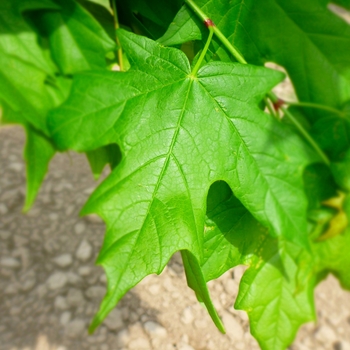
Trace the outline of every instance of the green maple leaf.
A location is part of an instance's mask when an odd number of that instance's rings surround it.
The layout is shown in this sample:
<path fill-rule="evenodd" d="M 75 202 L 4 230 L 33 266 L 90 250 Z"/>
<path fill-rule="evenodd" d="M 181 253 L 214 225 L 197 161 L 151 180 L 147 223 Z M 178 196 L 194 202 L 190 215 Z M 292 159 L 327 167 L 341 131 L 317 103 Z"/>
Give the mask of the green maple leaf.
<path fill-rule="evenodd" d="M 202 268 L 206 280 L 209 281 L 218 277 L 232 267 L 242 264 L 249 266 L 242 278 L 237 299 L 235 303 L 235 308 L 247 311 L 250 319 L 251 332 L 258 341 L 262 349 L 275 350 L 282 350 L 291 344 L 300 325 L 315 319 L 313 297 L 314 282 L 311 276 L 313 265 L 313 260 L 308 252 L 293 244 L 277 240 L 269 236 L 267 232 L 234 195 L 225 183 L 217 182 L 210 189 L 208 197 L 208 208 L 204 241 L 204 257 Z"/>
<path fill-rule="evenodd" d="M 292 80 L 299 98 L 303 101 L 311 101 L 337 107 L 341 107 L 343 103 L 350 99 L 350 72 L 349 67 L 350 27 L 346 22 L 327 9 L 328 0 L 311 0 L 307 2 L 302 2 L 298 0 L 287 1 L 279 0 L 269 0 L 257 2 L 253 0 L 215 1 L 199 0 L 195 3 L 213 20 L 223 33 L 243 54 L 248 63 L 261 64 L 272 61 L 286 68 Z M 181 43 L 191 40 L 200 40 L 206 37 L 204 25 L 188 7 L 184 6 L 179 12 L 167 32 L 159 41 L 165 45 L 172 45 Z M 214 59 L 230 60 L 229 54 L 220 42 L 216 42 L 213 49 Z"/>
<path fill-rule="evenodd" d="M 114 49 L 115 45 L 95 19 L 78 4 L 70 0 L 56 2 L 48 0 L 17 0 L 9 2 L 3 2 L 0 7 L 0 101 L 3 107 L 2 124 L 21 124 L 26 129 L 27 139 L 24 156 L 27 164 L 27 192 L 24 210 L 28 210 L 32 204 L 48 169 L 48 164 L 55 152 L 55 148 L 50 140 L 47 125 L 47 112 L 62 103 L 69 93 L 70 85 L 70 79 L 59 75 L 59 68 L 65 75 L 92 68 L 103 68 L 107 66 L 104 56 L 107 51 Z M 46 49 L 46 39 L 51 46 L 51 50 Z"/>
<path fill-rule="evenodd" d="M 82 74 L 76 78 L 70 98 L 58 109 L 52 112 L 49 121 L 53 138 L 60 149 L 71 148 L 80 151 L 89 151 L 115 142 L 120 146 L 123 158 L 121 162 L 90 198 L 83 210 L 84 214 L 96 212 L 107 222 L 107 233 L 97 262 L 105 268 L 108 278 L 108 292 L 92 325 L 92 329 L 97 326 L 125 293 L 148 274 L 161 272 L 173 253 L 179 250 L 184 251 L 189 282 L 201 300 L 205 302 L 215 322 L 220 325 L 210 301 L 199 265 L 203 258 L 202 246 L 207 194 L 210 185 L 218 179 L 226 181 L 248 210 L 276 236 L 284 236 L 301 244 L 306 242 L 306 201 L 302 189 L 302 168 L 312 158 L 301 140 L 287 127 L 261 111 L 258 106 L 267 91 L 283 77 L 280 73 L 262 68 L 229 63 L 211 63 L 202 68 L 196 76 L 192 76 L 188 60 L 182 52 L 176 49 L 164 48 L 152 41 L 120 30 L 119 37 L 133 67 L 127 73 L 109 72 L 94 72 Z"/>
<path fill-rule="evenodd" d="M 105 56 L 107 52 L 114 50 L 116 45 L 97 20 L 86 10 L 79 4 L 72 0 L 53 0 L 53 3 L 59 8 L 55 11 L 41 11 L 34 14 L 33 19 L 41 31 L 43 36 L 47 36 L 52 57 L 62 73 L 67 75 L 86 70 L 102 68 L 106 68 L 106 63 Z"/>

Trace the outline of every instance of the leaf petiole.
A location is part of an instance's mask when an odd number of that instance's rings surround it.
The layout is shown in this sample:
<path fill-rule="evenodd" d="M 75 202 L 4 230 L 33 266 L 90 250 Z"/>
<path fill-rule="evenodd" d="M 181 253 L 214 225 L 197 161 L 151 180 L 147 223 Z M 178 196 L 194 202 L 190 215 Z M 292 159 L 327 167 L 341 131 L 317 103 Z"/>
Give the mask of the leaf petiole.
<path fill-rule="evenodd" d="M 213 36 L 213 27 L 211 26 L 208 27 L 209 31 L 209 35 L 205 45 L 198 60 L 197 61 L 191 73 L 192 76 L 196 76 L 199 69 L 206 54 Z"/>
<path fill-rule="evenodd" d="M 346 116 L 344 115 L 346 114 L 337 109 L 333 108 L 329 106 L 319 104 L 308 102 L 292 102 L 284 101 L 284 103 L 290 106 L 302 107 L 309 108 L 317 109 L 327 111 L 338 115 L 342 117 Z"/>
<path fill-rule="evenodd" d="M 119 29 L 118 12 L 117 14 L 116 0 L 112 0 L 113 12 L 114 20 L 114 24 L 116 36 L 116 41 L 118 48 L 117 50 L 118 62 L 120 69 L 120 71 L 124 71 L 123 60 L 123 53 L 122 48 L 120 44 L 120 42 L 118 38 L 117 31 Z"/>
<path fill-rule="evenodd" d="M 213 32 L 231 54 L 235 57 L 238 62 L 243 64 L 247 64 L 247 62 L 244 58 L 239 52 L 229 41 L 220 30 L 217 26 L 213 25 L 215 26 L 210 26 L 207 28 L 212 28 Z M 210 18 L 195 4 L 193 0 L 185 0 L 185 2 L 204 23 L 206 24 Z"/>

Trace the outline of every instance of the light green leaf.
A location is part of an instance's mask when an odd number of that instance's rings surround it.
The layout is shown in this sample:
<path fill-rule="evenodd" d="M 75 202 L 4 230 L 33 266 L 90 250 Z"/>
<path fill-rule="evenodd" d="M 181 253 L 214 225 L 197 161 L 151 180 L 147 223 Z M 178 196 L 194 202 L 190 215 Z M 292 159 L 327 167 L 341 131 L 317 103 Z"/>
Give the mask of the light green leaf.
<path fill-rule="evenodd" d="M 172 254 L 179 250 L 188 250 L 201 263 L 207 189 L 218 179 L 226 181 L 248 210 L 277 236 L 285 236 L 304 245 L 306 241 L 306 201 L 302 189 L 302 169 L 312 158 L 300 138 L 288 128 L 261 111 L 258 105 L 267 91 L 283 77 L 280 73 L 263 68 L 226 63 L 211 63 L 200 70 L 197 78 L 191 75 L 187 58 L 181 51 L 162 47 L 151 40 L 120 30 L 119 37 L 133 67 L 127 73 L 97 72 L 82 74 L 75 81 L 70 98 L 58 109 L 52 112 L 49 122 L 53 137 L 60 149 L 71 148 L 80 151 L 92 150 L 114 142 L 120 146 L 123 157 L 121 162 L 90 198 L 83 211 L 84 215 L 95 211 L 107 222 L 107 231 L 105 241 L 97 262 L 105 268 L 109 280 L 107 294 L 91 327 L 97 326 L 125 293 L 149 273 L 160 273 Z"/>
<path fill-rule="evenodd" d="M 50 51 L 55 62 L 63 74 L 67 75 L 86 70 L 102 68 L 106 68 L 106 63 L 105 56 L 107 52 L 115 49 L 116 45 L 96 19 L 85 9 L 79 4 L 72 0 L 55 0 L 60 7 L 60 11 L 43 11 L 36 13 L 33 17 L 34 21 L 38 23 L 43 35 L 46 35 L 49 39 Z"/>
<path fill-rule="evenodd" d="M 328 2 L 324 0 L 312 0 L 305 2 L 297 0 L 286 1 L 280 0 L 267 0 L 257 2 L 253 0 L 237 0 L 224 2 L 216 0 L 195 0 L 196 4 L 213 20 L 223 33 L 243 54 L 248 63 L 259 64 L 272 61 L 286 68 L 293 82 L 300 100 L 317 102 L 327 105 L 339 107 L 346 101 L 350 99 L 350 58 L 348 53 L 350 45 L 350 26 L 326 8 Z M 173 45 L 196 39 L 203 39 L 204 26 L 190 9 L 185 6 L 178 14 L 160 42 L 167 45 Z M 221 43 L 217 41 L 213 46 L 213 54 L 223 60 L 230 60 L 229 55 Z"/>
<path fill-rule="evenodd" d="M 205 233 L 203 270 L 206 280 L 212 280 L 233 267 L 242 264 L 249 266 L 241 281 L 235 308 L 247 311 L 250 319 L 251 332 L 258 341 L 262 349 L 271 350 L 284 350 L 292 342 L 299 327 L 304 323 L 314 319 L 314 306 L 312 294 L 314 282 L 311 277 L 313 261 L 309 253 L 290 243 L 283 243 L 279 248 L 278 241 L 269 237 L 267 233 L 233 194 L 225 183 L 220 182 L 214 184 L 209 192 L 208 200 L 207 224 Z"/>
<path fill-rule="evenodd" d="M 55 153 L 55 148 L 47 137 L 29 126 L 26 128 L 27 136 L 27 140 L 25 148 L 24 157 L 26 164 L 27 181 L 26 182 L 27 187 L 25 204 L 23 210 L 28 211 L 34 202 L 43 180 L 48 170 L 48 165 Z"/>

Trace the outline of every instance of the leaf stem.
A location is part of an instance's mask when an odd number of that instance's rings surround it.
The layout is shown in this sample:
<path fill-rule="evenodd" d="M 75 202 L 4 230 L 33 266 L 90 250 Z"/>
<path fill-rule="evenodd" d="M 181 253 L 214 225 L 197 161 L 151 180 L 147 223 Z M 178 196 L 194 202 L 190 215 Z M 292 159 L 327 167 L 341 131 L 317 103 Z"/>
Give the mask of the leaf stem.
<path fill-rule="evenodd" d="M 321 158 L 326 165 L 330 167 L 330 161 L 326 155 L 321 149 L 316 142 L 311 136 L 293 115 L 289 111 L 289 110 L 283 107 L 279 108 L 282 110 L 285 115 L 292 123 L 302 135 L 305 139 Z M 267 95 L 273 103 L 275 103 L 279 101 L 278 97 L 272 92 L 269 92 Z"/>
<path fill-rule="evenodd" d="M 281 107 L 281 109 L 283 112 L 294 125 L 303 136 L 318 154 L 322 159 L 324 163 L 328 166 L 330 166 L 330 161 L 326 155 L 321 149 L 315 141 L 305 129 L 294 116 L 290 113 L 288 109 Z"/>
<path fill-rule="evenodd" d="M 114 23 L 116 38 L 116 42 L 118 47 L 117 52 L 118 62 L 120 69 L 120 71 L 124 71 L 123 60 L 123 53 L 121 45 L 117 34 L 117 30 L 118 30 L 120 26 L 119 25 L 117 9 L 116 4 L 116 0 L 112 0 L 113 12 L 114 19 Z"/>
<path fill-rule="evenodd" d="M 224 35 L 220 30 L 219 28 L 214 25 L 215 26 L 211 26 L 208 28 L 212 28 L 214 33 L 217 37 L 231 54 L 235 57 L 237 61 L 243 64 L 247 64 L 247 62 L 244 58 L 239 52 L 230 42 Z M 205 23 L 209 20 L 210 22 L 210 18 L 195 4 L 193 0 L 184 0 L 185 2 L 204 23 Z"/>
<path fill-rule="evenodd" d="M 205 45 L 198 60 L 197 61 L 191 73 L 192 76 L 196 76 L 199 69 L 205 56 L 208 49 L 213 36 L 213 27 L 211 26 L 207 29 L 209 29 L 209 35 Z"/>
<path fill-rule="evenodd" d="M 343 117 L 345 116 L 345 114 L 339 110 L 331 107 L 329 106 L 318 104 L 307 102 L 292 102 L 284 101 L 284 103 L 290 106 L 303 107 L 316 109 L 328 111 L 332 113 L 337 114 Z"/>
<path fill-rule="evenodd" d="M 266 97 L 264 97 L 264 101 L 267 108 L 269 112 L 272 116 L 276 117 L 276 115 L 272 107 L 271 108 L 270 100 Z"/>

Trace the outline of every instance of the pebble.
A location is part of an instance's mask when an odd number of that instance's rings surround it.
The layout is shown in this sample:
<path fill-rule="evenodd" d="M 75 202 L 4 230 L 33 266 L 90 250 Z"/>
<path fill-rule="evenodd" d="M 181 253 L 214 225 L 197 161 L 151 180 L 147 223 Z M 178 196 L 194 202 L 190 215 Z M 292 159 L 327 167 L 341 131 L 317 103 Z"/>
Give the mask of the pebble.
<path fill-rule="evenodd" d="M 150 294 L 154 295 L 158 295 L 160 292 L 161 286 L 158 284 L 155 284 L 151 285 L 148 289 L 150 293 Z"/>
<path fill-rule="evenodd" d="M 22 172 L 23 166 L 23 164 L 21 163 L 11 163 L 8 168 L 11 170 L 15 171 L 16 172 Z"/>
<path fill-rule="evenodd" d="M 70 271 L 66 273 L 68 280 L 69 284 L 76 286 L 81 285 L 83 281 L 80 276 L 73 272 Z"/>
<path fill-rule="evenodd" d="M 11 231 L 9 231 L 1 230 L 0 233 L 0 237 L 2 240 L 6 240 L 10 238 L 11 236 Z"/>
<path fill-rule="evenodd" d="M 80 244 L 76 252 L 76 257 L 81 261 L 85 262 L 91 258 L 93 249 L 90 243 L 85 239 L 80 243 Z"/>
<path fill-rule="evenodd" d="M 147 321 L 149 322 L 145 322 L 143 326 L 147 334 L 152 337 L 158 337 L 163 338 L 167 336 L 167 332 L 166 329 L 159 324 L 155 322 L 151 321 Z"/>
<path fill-rule="evenodd" d="M 186 324 L 187 325 L 193 322 L 194 318 L 194 316 L 192 312 L 192 308 L 190 307 L 186 307 L 183 312 L 181 318 L 182 323 Z"/>
<path fill-rule="evenodd" d="M 74 288 L 69 288 L 67 295 L 66 300 L 69 306 L 74 307 L 79 307 L 83 305 L 84 305 L 85 301 L 84 296 L 81 290 Z"/>
<path fill-rule="evenodd" d="M 350 350 L 350 342 L 345 341 L 341 341 L 343 342 L 340 342 L 340 349 L 343 350 Z"/>
<path fill-rule="evenodd" d="M 81 336 L 85 333 L 87 334 L 86 325 L 85 326 L 85 321 L 81 319 L 74 319 L 67 324 L 65 330 L 66 328 L 66 333 L 69 338 L 77 338 Z"/>
<path fill-rule="evenodd" d="M 85 295 L 90 299 L 100 300 L 105 296 L 106 290 L 104 287 L 100 286 L 94 286 L 90 287 L 86 290 Z"/>
<path fill-rule="evenodd" d="M 82 222 L 77 222 L 79 223 L 75 224 L 74 228 L 74 232 L 78 235 L 82 234 L 86 229 L 86 225 Z"/>
<path fill-rule="evenodd" d="M 124 326 L 122 311 L 119 309 L 116 308 L 112 310 L 104 321 L 104 324 L 109 330 L 114 331 L 122 329 Z"/>
<path fill-rule="evenodd" d="M 66 310 L 70 307 L 69 306 L 66 300 L 67 299 L 60 295 L 59 295 L 55 297 L 54 305 L 55 309 L 60 310 Z"/>
<path fill-rule="evenodd" d="M 187 344 L 182 344 L 177 348 L 180 350 L 195 350 L 191 345 Z"/>
<path fill-rule="evenodd" d="M 130 341 L 128 345 L 128 349 L 133 350 L 150 350 L 152 349 L 150 343 L 148 339 L 144 337 L 140 337 L 136 339 Z"/>
<path fill-rule="evenodd" d="M 78 268 L 78 274 L 83 277 L 87 277 L 87 276 L 91 275 L 91 271 L 92 271 L 90 266 L 82 266 Z"/>
<path fill-rule="evenodd" d="M 116 337 L 116 341 L 118 345 L 124 346 L 128 345 L 128 344 L 130 340 L 130 335 L 128 330 L 126 329 L 124 329 L 117 333 Z"/>
<path fill-rule="evenodd" d="M 71 318 L 72 315 L 70 311 L 65 311 L 61 314 L 60 319 L 60 324 L 64 326 L 68 324 L 70 322 Z"/>
<path fill-rule="evenodd" d="M 327 325 L 322 325 L 317 331 L 315 337 L 318 341 L 323 342 L 334 342 L 337 340 L 337 336 L 333 329 Z"/>
<path fill-rule="evenodd" d="M 0 214 L 4 215 L 8 213 L 8 209 L 6 205 L 2 203 L 0 203 Z"/>
<path fill-rule="evenodd" d="M 226 312 L 224 312 L 222 318 L 227 334 L 230 338 L 231 340 L 235 342 L 239 340 L 242 340 L 244 335 L 244 331 L 241 325 L 230 313 Z"/>
<path fill-rule="evenodd" d="M 10 257 L 4 257 L 0 259 L 0 266 L 7 268 L 16 269 L 20 267 L 21 265 L 20 261 L 17 259 Z"/>
<path fill-rule="evenodd" d="M 63 288 L 67 283 L 68 281 L 68 279 L 66 274 L 62 272 L 55 272 L 48 278 L 47 283 L 47 285 L 50 290 L 55 290 Z"/>
<path fill-rule="evenodd" d="M 36 283 L 36 279 L 35 276 L 31 276 L 27 278 L 20 284 L 20 287 L 23 292 L 27 292 L 31 290 L 32 290 Z"/>
<path fill-rule="evenodd" d="M 224 284 L 224 288 L 229 297 L 237 294 L 238 289 L 238 285 L 237 281 L 236 281 L 232 279 L 228 279 Z"/>
<path fill-rule="evenodd" d="M 54 258 L 53 261 L 56 265 L 62 268 L 65 268 L 71 265 L 73 261 L 72 255 L 68 253 L 67 254 L 63 254 Z"/>

